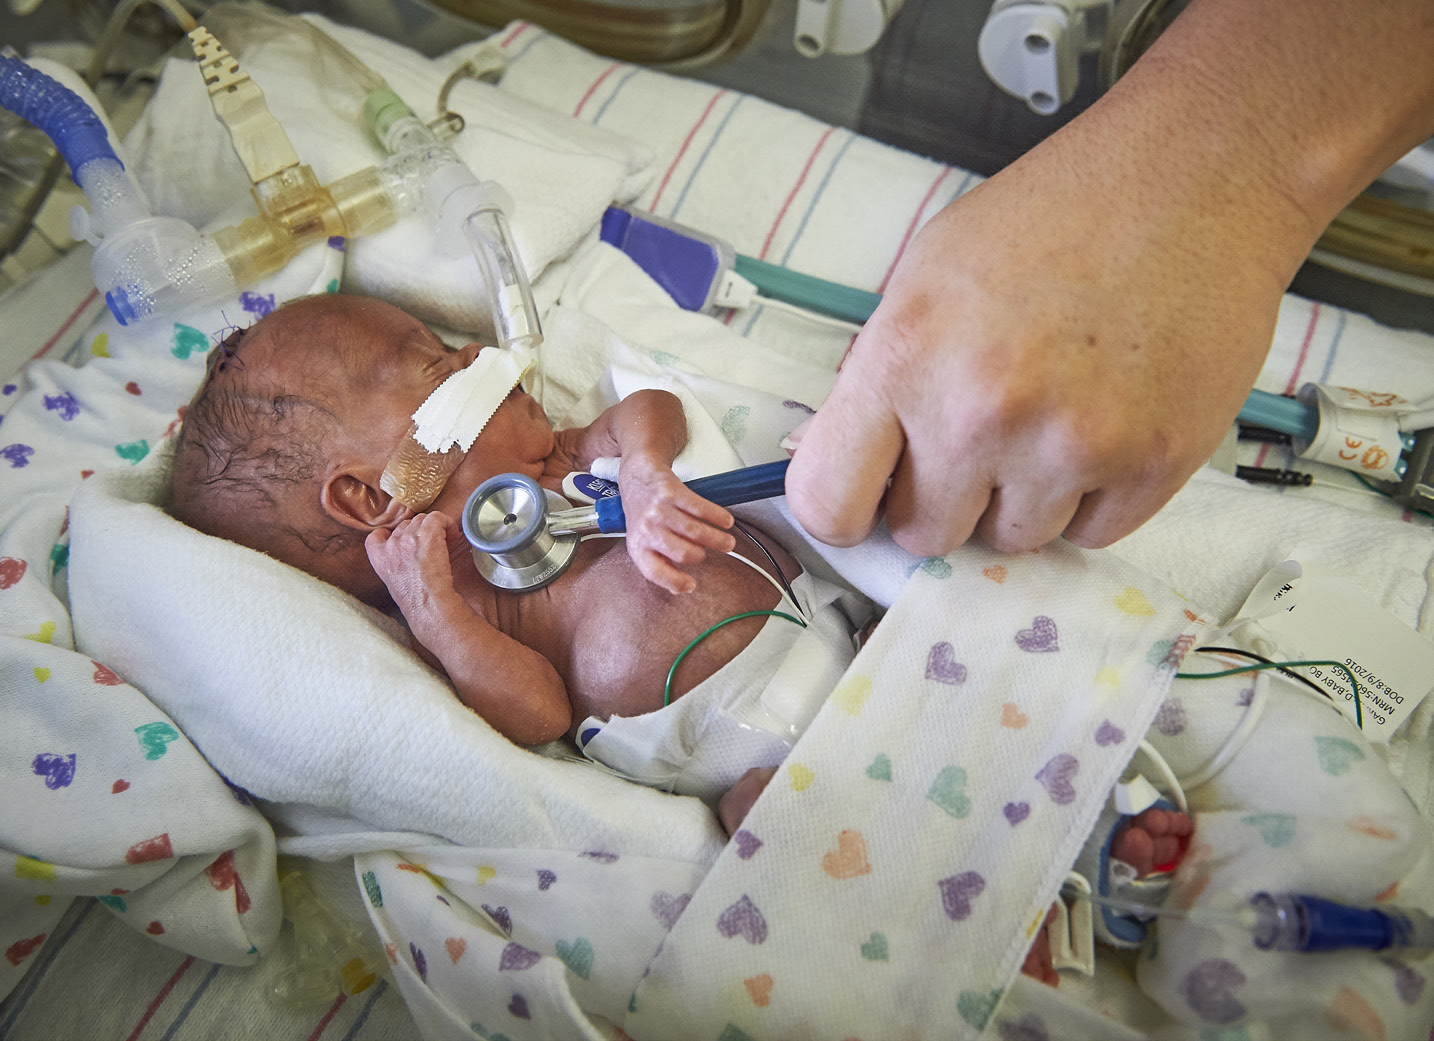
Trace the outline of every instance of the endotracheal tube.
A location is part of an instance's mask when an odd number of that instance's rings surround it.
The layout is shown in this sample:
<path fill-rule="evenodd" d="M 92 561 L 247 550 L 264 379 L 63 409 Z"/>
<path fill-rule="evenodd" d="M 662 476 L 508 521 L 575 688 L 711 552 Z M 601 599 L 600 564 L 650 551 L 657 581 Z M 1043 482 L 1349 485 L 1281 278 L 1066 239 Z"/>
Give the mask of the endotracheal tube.
<path fill-rule="evenodd" d="M 471 249 L 479 267 L 490 301 L 498 346 L 536 348 L 543 339 L 527 275 L 513 241 L 506 216 L 514 205 L 508 193 L 495 182 L 480 182 L 451 148 L 445 146 L 395 93 L 385 88 L 372 92 L 365 101 L 364 114 L 372 133 L 391 155 L 381 168 L 388 193 L 404 213 L 422 207 L 436 217 L 439 246 L 452 256 Z"/>
<path fill-rule="evenodd" d="M 465 165 L 391 89 L 373 91 L 365 101 L 364 116 L 375 137 L 392 155 L 380 168 L 390 197 L 406 212 L 421 207 L 435 216 L 440 247 L 454 256 L 471 248 L 488 295 L 497 344 L 525 356 L 540 345 L 543 338 L 527 275 L 512 239 L 506 217 L 513 204 L 507 192 L 495 182 L 480 182 Z M 452 445 L 442 451 L 421 433 L 416 419 L 382 474 L 381 487 L 414 510 L 424 509 L 435 499 L 464 455 Z M 459 377 L 446 384 L 434 393 L 467 396 L 473 390 Z"/>

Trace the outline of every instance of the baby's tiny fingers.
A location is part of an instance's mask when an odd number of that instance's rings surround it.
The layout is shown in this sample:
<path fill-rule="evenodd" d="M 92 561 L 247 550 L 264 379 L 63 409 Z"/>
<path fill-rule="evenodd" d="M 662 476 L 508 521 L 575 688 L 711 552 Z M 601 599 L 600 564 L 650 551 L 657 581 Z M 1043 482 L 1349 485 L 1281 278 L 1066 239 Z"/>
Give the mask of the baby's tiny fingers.
<path fill-rule="evenodd" d="M 696 579 L 673 566 L 656 553 L 644 551 L 638 561 L 639 570 L 647 580 L 673 594 L 683 594 L 692 592 L 696 587 Z"/>
<path fill-rule="evenodd" d="M 730 514 L 728 525 L 720 526 L 685 511 L 667 510 L 653 523 L 689 543 L 726 553 L 736 547 L 736 540 L 730 529 Z M 723 515 L 727 512 L 719 507 Z"/>
<path fill-rule="evenodd" d="M 688 490 L 686 494 L 675 499 L 673 504 L 685 512 L 718 529 L 727 529 L 732 527 L 734 523 L 733 515 L 725 508 Z"/>
<path fill-rule="evenodd" d="M 705 558 L 705 549 L 700 545 L 667 528 L 656 528 L 646 533 L 642 541 L 645 550 L 665 558 L 675 564 L 698 564 Z"/>

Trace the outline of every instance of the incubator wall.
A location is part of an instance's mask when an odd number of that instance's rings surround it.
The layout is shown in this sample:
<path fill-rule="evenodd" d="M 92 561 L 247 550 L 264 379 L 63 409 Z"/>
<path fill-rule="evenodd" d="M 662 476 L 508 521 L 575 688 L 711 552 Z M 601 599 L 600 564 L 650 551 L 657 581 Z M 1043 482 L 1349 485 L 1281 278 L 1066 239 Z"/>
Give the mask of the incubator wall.
<path fill-rule="evenodd" d="M 992 83 L 977 58 L 977 40 L 991 9 L 990 0 L 905 0 L 874 47 L 862 54 L 804 58 L 793 45 L 798 0 L 768 0 L 759 23 L 739 51 L 719 62 L 674 72 L 759 96 L 890 144 L 990 176 L 1082 111 L 1099 96 L 1101 77 L 1097 54 L 1082 55 L 1077 94 L 1053 116 L 1040 116 Z M 278 6 L 294 11 L 311 10 L 405 43 L 431 56 L 484 36 L 493 29 L 429 0 L 280 0 Z M 1411 288 L 1410 280 L 1385 277 L 1377 270 L 1351 274 L 1351 267 L 1324 256 L 1300 269 L 1290 290 L 1310 298 L 1367 313 L 1386 325 L 1434 331 L 1429 286 Z M 10 4 L 0 7 L 0 39 L 24 53 L 33 43 L 95 38 L 112 3 L 92 0 L 74 5 L 45 0 L 30 15 L 17 15 Z M 126 38 L 124 52 L 131 70 L 163 52 L 148 30 L 164 29 L 158 10 L 142 3 L 136 17 L 139 31 Z M 0 182 L 8 203 L 25 188 L 10 178 Z"/>

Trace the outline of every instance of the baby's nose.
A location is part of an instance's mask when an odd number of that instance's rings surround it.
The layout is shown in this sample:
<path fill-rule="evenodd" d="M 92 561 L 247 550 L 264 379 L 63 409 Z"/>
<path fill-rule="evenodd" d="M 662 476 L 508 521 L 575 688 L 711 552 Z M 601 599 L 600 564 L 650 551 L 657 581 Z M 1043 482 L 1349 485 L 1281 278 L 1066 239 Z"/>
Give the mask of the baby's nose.
<path fill-rule="evenodd" d="M 472 363 L 482 348 L 481 344 L 473 343 L 459 349 L 455 352 L 460 361 L 462 367 L 466 367 Z"/>

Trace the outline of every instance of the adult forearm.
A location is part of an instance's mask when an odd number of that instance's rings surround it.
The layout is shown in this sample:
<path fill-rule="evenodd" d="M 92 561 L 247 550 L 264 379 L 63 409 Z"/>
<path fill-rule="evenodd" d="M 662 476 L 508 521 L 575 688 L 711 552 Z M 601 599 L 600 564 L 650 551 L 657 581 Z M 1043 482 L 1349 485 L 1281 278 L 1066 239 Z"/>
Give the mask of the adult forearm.
<path fill-rule="evenodd" d="M 1287 206 L 1306 250 L 1338 211 L 1394 161 L 1434 131 L 1434 4 L 1427 0 L 1379 0 L 1373 3 L 1350 3 L 1346 0 L 1195 0 L 1107 97 L 1106 119 L 1156 120 L 1162 125 L 1150 128 L 1182 163 L 1221 169 L 1233 182 L 1271 206 Z"/>

